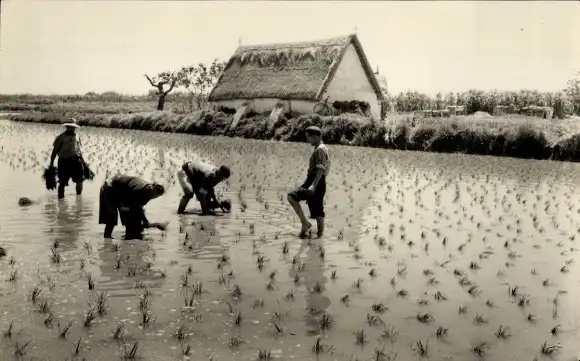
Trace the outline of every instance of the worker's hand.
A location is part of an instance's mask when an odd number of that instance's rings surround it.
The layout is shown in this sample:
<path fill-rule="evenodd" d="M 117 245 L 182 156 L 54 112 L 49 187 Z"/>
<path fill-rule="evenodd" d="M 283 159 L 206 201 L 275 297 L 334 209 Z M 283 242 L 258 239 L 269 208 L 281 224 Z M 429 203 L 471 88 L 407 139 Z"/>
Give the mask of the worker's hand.
<path fill-rule="evenodd" d="M 310 196 L 314 194 L 315 191 L 315 187 L 312 185 L 308 187 L 307 191 Z"/>

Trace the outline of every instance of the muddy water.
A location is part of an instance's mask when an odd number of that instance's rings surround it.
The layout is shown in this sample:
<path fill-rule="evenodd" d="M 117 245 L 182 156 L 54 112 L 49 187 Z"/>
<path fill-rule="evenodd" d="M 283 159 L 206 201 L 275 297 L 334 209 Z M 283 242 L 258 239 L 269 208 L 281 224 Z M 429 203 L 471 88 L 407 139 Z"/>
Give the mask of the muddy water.
<path fill-rule="evenodd" d="M 480 157 L 399 152 L 330 146 L 334 166 L 328 181 L 326 236 L 304 242 L 296 237 L 298 222 L 285 201 L 285 192 L 302 180 L 311 149 L 308 145 L 89 128 L 80 131 L 85 155 L 97 175 L 79 198 L 69 186 L 66 199 L 58 202 L 55 192 L 45 190 L 40 173 L 48 160 L 51 142 L 61 129 L 56 126 L 5 122 L 0 123 L 0 243 L 8 253 L 0 262 L 0 325 L 4 334 L 12 323 L 12 332 L 0 341 L 0 360 L 9 359 L 30 340 L 22 352 L 28 360 L 71 360 L 80 339 L 78 359 L 97 360 L 122 359 L 138 340 L 137 357 L 143 360 L 193 359 L 255 360 L 262 350 L 277 359 L 378 360 L 420 358 L 419 340 L 431 359 L 477 359 L 477 352 L 494 360 L 530 360 L 542 357 L 541 346 L 558 346 L 552 357 L 568 361 L 578 357 L 578 305 L 576 252 L 580 210 L 576 188 L 580 168 L 574 164 Z M 115 229 L 113 242 L 102 240 L 102 227 L 97 224 L 99 186 L 105 177 L 120 171 L 165 183 L 169 193 L 146 206 L 150 220 L 171 222 L 167 232 L 149 231 L 144 241 L 123 241 L 123 227 Z M 181 192 L 174 175 L 184 160 L 199 160 L 231 165 L 233 177 L 217 191 L 233 201 L 232 213 L 213 217 L 179 216 L 175 213 Z M 85 325 L 87 312 L 97 308 L 99 295 L 106 295 L 105 312 Z M 23 195 L 40 203 L 20 208 L 17 204 Z M 495 336 L 500 325 L 509 330 L 505 339 Z M 117 325 L 123 325 L 123 337 L 113 338 Z M 42 291 L 35 302 L 30 299 L 35 286 Z M 318 356 L 312 349 L 319 336 L 321 346 Z M 66 338 L 59 334 L 71 322 Z M 89 291 L 88 277 L 95 283 Z M 188 207 L 197 210 L 194 200 Z"/>

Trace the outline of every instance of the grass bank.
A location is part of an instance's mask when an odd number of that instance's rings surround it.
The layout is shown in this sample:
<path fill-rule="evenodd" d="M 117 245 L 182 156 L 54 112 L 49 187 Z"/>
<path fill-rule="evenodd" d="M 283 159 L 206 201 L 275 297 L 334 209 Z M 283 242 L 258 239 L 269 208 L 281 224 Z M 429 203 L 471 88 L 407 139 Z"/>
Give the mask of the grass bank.
<path fill-rule="evenodd" d="M 233 117 L 222 112 L 201 111 L 185 114 L 155 111 L 130 113 L 126 112 L 115 113 L 62 110 L 57 112 L 28 110 L 23 113 L 10 115 L 9 119 L 16 121 L 59 124 L 71 117 L 77 118 L 82 126 L 88 126 L 220 136 L 239 137 L 256 139 L 290 141 L 304 141 L 304 129 L 313 124 L 324 129 L 324 141 L 329 144 L 339 144 L 394 149 L 436 152 L 457 152 L 474 154 L 569 161 L 580 161 L 580 123 L 576 119 L 560 120 L 548 120 L 519 116 L 494 117 L 477 115 L 446 118 L 414 119 L 411 115 L 392 116 L 385 122 L 370 122 L 365 118 L 352 114 L 324 117 L 313 114 L 271 122 L 268 117 L 259 115 L 251 118 L 242 119 L 237 125 L 232 126 Z"/>

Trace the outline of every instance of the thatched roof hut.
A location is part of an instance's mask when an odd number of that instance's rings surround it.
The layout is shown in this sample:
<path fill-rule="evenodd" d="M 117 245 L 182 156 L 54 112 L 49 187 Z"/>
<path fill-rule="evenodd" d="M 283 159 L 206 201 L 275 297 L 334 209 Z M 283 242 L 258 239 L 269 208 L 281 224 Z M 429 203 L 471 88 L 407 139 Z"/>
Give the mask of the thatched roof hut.
<path fill-rule="evenodd" d="M 350 35 L 330 39 L 306 42 L 240 46 L 229 60 L 217 83 L 209 95 L 209 102 L 229 100 L 268 98 L 273 98 L 285 100 L 294 100 L 317 101 L 321 100 L 329 85 L 333 80 L 351 44 L 357 54 L 364 73 L 376 100 L 383 101 L 384 97 L 380 87 L 359 41 L 357 35 Z"/>

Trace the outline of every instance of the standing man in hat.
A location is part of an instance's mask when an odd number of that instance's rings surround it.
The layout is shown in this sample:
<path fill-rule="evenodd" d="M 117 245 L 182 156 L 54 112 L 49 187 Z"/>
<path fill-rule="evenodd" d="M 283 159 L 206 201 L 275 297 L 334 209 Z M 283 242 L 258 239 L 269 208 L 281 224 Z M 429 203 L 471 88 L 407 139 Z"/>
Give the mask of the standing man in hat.
<path fill-rule="evenodd" d="M 83 190 L 84 170 L 84 165 L 82 154 L 80 149 L 81 145 L 75 130 L 79 129 L 76 119 L 72 118 L 69 122 L 63 124 L 65 131 L 58 135 L 54 141 L 52 153 L 50 159 L 50 167 L 54 167 L 55 158 L 58 156 L 58 179 L 59 183 L 58 188 L 58 198 L 63 200 L 65 188 L 68 184 L 70 178 L 76 185 L 76 191 L 77 195 L 81 195 Z"/>
<path fill-rule="evenodd" d="M 324 199 L 326 192 L 326 178 L 330 169 L 330 159 L 328 150 L 326 146 L 322 141 L 322 134 L 321 129 L 315 126 L 311 126 L 306 129 L 306 139 L 314 148 L 313 152 L 310 157 L 306 180 L 301 186 L 288 193 L 287 198 L 290 204 L 300 219 L 302 226 L 300 234 L 301 239 L 307 237 L 312 225 L 305 216 L 300 201 L 306 201 L 310 212 L 310 218 L 316 220 L 317 224 L 317 236 L 322 237 L 324 230 L 324 220 L 325 216 L 324 207 Z"/>

